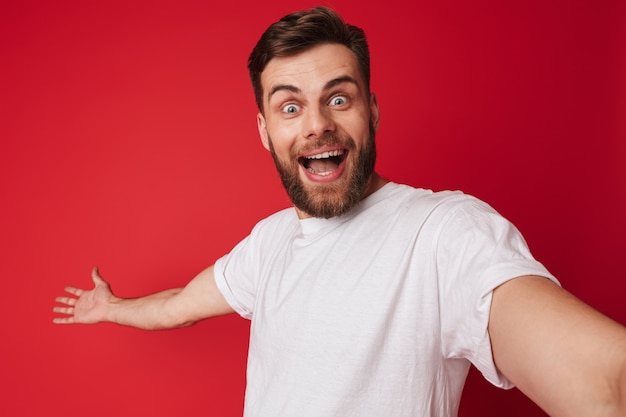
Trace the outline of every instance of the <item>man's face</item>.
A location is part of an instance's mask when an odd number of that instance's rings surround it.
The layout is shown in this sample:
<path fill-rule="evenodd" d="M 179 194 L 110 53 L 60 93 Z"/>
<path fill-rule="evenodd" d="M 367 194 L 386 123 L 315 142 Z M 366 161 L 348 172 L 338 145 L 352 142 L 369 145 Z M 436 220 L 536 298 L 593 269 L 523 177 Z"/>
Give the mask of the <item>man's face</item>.
<path fill-rule="evenodd" d="M 323 44 L 291 57 L 274 58 L 267 65 L 261 76 L 264 112 L 257 116 L 258 127 L 264 146 L 271 152 L 284 185 L 300 217 L 333 217 L 347 212 L 367 194 L 374 167 L 375 157 L 374 137 L 379 115 L 375 96 L 367 97 L 366 87 L 359 71 L 356 58 L 346 46 L 335 44 Z"/>

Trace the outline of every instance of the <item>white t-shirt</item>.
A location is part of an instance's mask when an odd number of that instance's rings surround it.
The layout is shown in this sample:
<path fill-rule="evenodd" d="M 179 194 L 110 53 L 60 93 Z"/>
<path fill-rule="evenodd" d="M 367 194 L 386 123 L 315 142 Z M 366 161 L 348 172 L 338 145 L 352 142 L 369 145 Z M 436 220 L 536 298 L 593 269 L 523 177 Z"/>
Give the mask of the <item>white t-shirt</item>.
<path fill-rule="evenodd" d="M 534 260 L 517 229 L 483 202 L 459 192 L 434 192 L 389 182 L 345 215 L 327 220 L 316 218 L 299 220 L 293 208 L 281 211 L 258 223 L 249 236 L 215 264 L 215 274 L 218 287 L 232 307 L 242 316 L 252 320 L 248 363 L 245 417 L 391 417 L 456 416 L 463 386 L 471 361 L 495 386 L 510 387 L 510 383 L 500 375 L 493 362 L 487 328 L 492 290 L 507 280 L 524 275 L 540 275 L 555 280 L 542 265 Z"/>

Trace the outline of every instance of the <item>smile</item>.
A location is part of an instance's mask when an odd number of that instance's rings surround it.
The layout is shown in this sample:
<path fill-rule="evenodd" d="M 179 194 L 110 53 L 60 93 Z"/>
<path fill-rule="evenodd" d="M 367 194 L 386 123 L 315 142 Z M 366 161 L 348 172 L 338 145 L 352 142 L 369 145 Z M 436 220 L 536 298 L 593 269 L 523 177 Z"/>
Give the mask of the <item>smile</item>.
<path fill-rule="evenodd" d="M 341 165 L 345 158 L 346 152 L 344 149 L 336 149 L 338 150 L 327 151 L 316 154 L 304 156 L 299 158 L 299 162 L 305 170 L 312 174 L 320 176 L 328 176 L 333 172 Z"/>

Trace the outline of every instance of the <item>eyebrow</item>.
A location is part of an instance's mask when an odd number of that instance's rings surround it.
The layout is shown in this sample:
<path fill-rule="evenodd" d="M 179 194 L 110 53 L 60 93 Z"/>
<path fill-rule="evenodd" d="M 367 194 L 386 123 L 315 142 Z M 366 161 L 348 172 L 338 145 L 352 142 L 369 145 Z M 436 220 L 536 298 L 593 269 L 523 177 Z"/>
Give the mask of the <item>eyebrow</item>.
<path fill-rule="evenodd" d="M 353 77 L 346 75 L 345 76 L 339 77 L 328 82 L 324 87 L 324 91 L 331 89 L 338 85 L 345 83 L 351 83 L 358 87 L 359 86 L 357 81 Z"/>
<path fill-rule="evenodd" d="M 353 84 L 358 87 L 358 82 L 351 76 L 346 75 L 331 80 L 325 84 L 322 91 L 326 91 L 333 88 L 338 85 L 345 83 L 349 83 Z M 296 94 L 301 94 L 301 89 L 295 86 L 288 84 L 280 84 L 273 87 L 270 91 L 268 95 L 268 102 L 270 101 L 272 96 L 276 93 L 280 91 L 287 91 Z"/>

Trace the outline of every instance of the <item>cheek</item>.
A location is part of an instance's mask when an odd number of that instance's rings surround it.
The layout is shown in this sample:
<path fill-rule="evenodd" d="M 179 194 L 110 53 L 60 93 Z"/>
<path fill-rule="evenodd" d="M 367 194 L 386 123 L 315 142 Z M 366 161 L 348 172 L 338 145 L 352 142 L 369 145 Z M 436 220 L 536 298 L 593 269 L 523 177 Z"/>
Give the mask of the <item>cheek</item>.
<path fill-rule="evenodd" d="M 358 147 L 364 147 L 369 140 L 370 132 L 370 124 L 369 120 L 363 120 L 357 125 L 353 125 L 351 129 L 345 131 L 354 140 Z"/>
<path fill-rule="evenodd" d="M 290 153 L 296 142 L 296 131 L 293 127 L 289 126 L 279 126 L 273 125 L 268 127 L 268 135 L 273 145 L 275 152 L 280 155 L 283 156 Z"/>
<path fill-rule="evenodd" d="M 272 144 L 276 153 L 283 158 L 290 154 L 292 147 L 292 142 L 283 137 L 279 136 L 271 136 Z"/>

